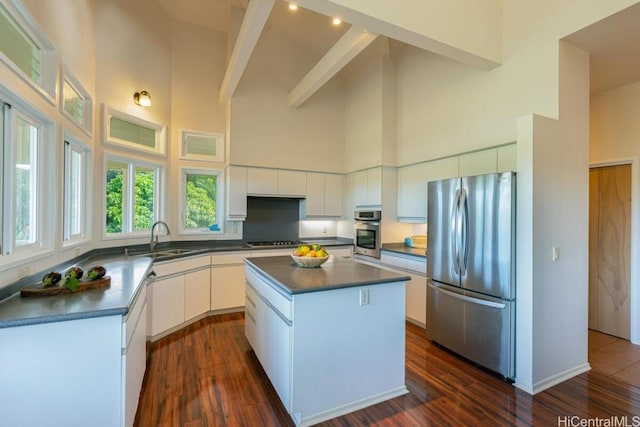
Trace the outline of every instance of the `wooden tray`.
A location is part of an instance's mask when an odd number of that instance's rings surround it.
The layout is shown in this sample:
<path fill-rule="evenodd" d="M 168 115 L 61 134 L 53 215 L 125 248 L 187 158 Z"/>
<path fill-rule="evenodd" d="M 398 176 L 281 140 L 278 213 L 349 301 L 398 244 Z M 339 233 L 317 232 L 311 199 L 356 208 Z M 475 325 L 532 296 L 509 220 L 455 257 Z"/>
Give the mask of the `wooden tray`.
<path fill-rule="evenodd" d="M 21 297 L 30 297 L 49 296 L 67 294 L 76 293 L 89 290 L 107 287 L 109 287 L 111 282 L 110 276 L 106 276 L 95 280 L 80 280 L 77 289 L 73 292 L 64 286 L 54 286 L 43 288 L 41 283 L 25 287 L 21 291 Z"/>

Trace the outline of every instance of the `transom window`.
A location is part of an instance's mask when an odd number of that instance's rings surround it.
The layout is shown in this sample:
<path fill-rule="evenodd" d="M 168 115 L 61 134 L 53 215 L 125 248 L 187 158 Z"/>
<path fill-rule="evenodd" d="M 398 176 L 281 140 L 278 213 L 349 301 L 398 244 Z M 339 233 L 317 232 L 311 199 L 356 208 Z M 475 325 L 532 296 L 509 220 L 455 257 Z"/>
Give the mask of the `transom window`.
<path fill-rule="evenodd" d="M 60 110 L 65 115 L 81 129 L 90 136 L 92 129 L 93 103 L 92 99 L 89 94 L 77 78 L 65 64 L 62 75 Z"/>
<path fill-rule="evenodd" d="M 121 147 L 149 153 L 164 155 L 166 148 L 166 127 L 127 114 L 110 108 L 106 106 L 105 129 L 106 133 L 105 138 L 106 142 Z"/>
<path fill-rule="evenodd" d="M 54 102 L 56 72 L 55 67 L 55 52 L 51 44 L 18 2 L 14 0 L 0 0 L 0 59 L 50 100 Z"/>

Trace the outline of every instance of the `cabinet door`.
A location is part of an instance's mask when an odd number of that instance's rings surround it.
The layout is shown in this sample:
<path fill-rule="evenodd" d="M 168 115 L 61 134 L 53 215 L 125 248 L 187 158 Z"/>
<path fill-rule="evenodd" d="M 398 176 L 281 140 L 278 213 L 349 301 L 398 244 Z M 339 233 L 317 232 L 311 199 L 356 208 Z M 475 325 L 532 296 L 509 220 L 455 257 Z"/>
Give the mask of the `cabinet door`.
<path fill-rule="evenodd" d="M 355 206 L 365 206 L 368 204 L 367 193 L 368 192 L 367 185 L 367 171 L 366 170 L 353 173 L 354 194 L 354 198 Z"/>
<path fill-rule="evenodd" d="M 325 216 L 325 174 L 310 172 L 307 173 L 306 188 L 306 216 Z"/>
<path fill-rule="evenodd" d="M 382 205 L 382 168 L 378 167 L 377 168 L 367 169 L 367 205 L 376 206 Z"/>
<path fill-rule="evenodd" d="M 511 145 L 505 146 L 497 148 L 497 172 L 517 171 L 517 147 L 516 143 Z"/>
<path fill-rule="evenodd" d="M 406 316 L 422 325 L 426 325 L 426 313 L 427 299 L 426 301 L 427 288 L 426 277 L 413 274 L 410 274 L 411 279 L 407 282 L 406 299 Z"/>
<path fill-rule="evenodd" d="M 427 214 L 427 189 L 428 163 L 420 163 L 422 164 L 413 165 L 399 168 L 398 173 L 398 218 L 411 221 L 425 222 Z"/>
<path fill-rule="evenodd" d="M 123 406 L 124 426 L 129 427 L 133 426 L 146 366 L 146 332 L 147 306 L 145 303 L 136 324 L 134 331 L 123 358 L 123 384 L 124 388 L 123 397 Z"/>
<path fill-rule="evenodd" d="M 184 307 L 185 309 L 184 298 L 185 294 L 184 289 L 184 275 L 178 275 L 159 280 L 153 282 L 152 317 L 151 332 L 152 336 L 163 332 L 184 322 Z"/>
<path fill-rule="evenodd" d="M 264 301 L 260 300 L 259 319 L 256 320 L 260 324 L 259 329 L 263 345 L 261 361 L 264 369 L 288 412 L 291 410 L 291 378 L 292 356 L 292 328 L 275 312 L 273 308 L 267 306 Z"/>
<path fill-rule="evenodd" d="M 243 306 L 245 302 L 245 265 L 230 265 L 232 266 L 216 267 L 212 268 L 211 287 L 211 310 L 229 309 Z"/>
<path fill-rule="evenodd" d="M 210 281 L 210 268 L 206 268 L 201 270 L 196 271 L 186 274 L 184 278 L 185 294 L 184 299 L 185 303 L 184 314 L 184 320 L 188 320 L 193 318 L 210 310 Z"/>
<path fill-rule="evenodd" d="M 343 193 L 344 179 L 342 175 L 336 174 L 326 174 L 324 182 L 325 182 L 324 208 L 326 216 L 337 217 L 343 217 Z"/>
<path fill-rule="evenodd" d="M 247 194 L 266 195 L 278 195 L 278 169 L 258 168 L 251 168 L 247 168 Z"/>
<path fill-rule="evenodd" d="M 466 154 L 459 156 L 459 176 L 474 176 L 497 172 L 497 149 L 489 149 L 485 150 Z"/>
<path fill-rule="evenodd" d="M 296 196 L 305 197 L 307 189 L 307 173 L 303 171 L 278 170 L 278 194 L 285 196 Z"/>
<path fill-rule="evenodd" d="M 227 217 L 230 219 L 239 219 L 243 220 L 246 218 L 247 204 L 247 167 L 231 166 L 227 167 L 227 181 L 226 185 L 227 189 L 226 195 L 227 205 Z"/>

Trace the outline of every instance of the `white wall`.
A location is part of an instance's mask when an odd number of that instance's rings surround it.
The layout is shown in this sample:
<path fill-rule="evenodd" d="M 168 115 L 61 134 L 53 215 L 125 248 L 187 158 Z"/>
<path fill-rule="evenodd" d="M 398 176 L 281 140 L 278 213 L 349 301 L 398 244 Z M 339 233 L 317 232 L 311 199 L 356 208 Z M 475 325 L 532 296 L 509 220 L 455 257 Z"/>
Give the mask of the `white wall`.
<path fill-rule="evenodd" d="M 342 173 L 344 165 L 343 156 L 344 132 L 344 103 L 342 83 L 338 80 L 332 80 L 317 92 L 307 102 L 297 109 L 290 108 L 287 101 L 288 93 L 314 65 L 318 58 L 312 57 L 294 40 L 287 39 L 275 31 L 267 27 L 263 32 L 233 97 L 230 102 L 230 164 Z"/>
<path fill-rule="evenodd" d="M 612 161 L 620 159 L 627 159 L 640 156 L 640 122 L 637 115 L 640 110 L 640 81 L 631 84 L 596 94 L 591 97 L 590 146 L 590 162 L 597 162 Z"/>

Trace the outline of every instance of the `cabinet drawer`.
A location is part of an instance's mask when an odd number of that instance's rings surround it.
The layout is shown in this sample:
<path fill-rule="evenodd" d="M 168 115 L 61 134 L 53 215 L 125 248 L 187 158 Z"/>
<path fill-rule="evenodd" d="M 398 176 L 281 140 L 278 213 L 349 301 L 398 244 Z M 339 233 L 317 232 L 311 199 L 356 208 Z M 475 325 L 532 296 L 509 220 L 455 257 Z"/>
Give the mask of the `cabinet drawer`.
<path fill-rule="evenodd" d="M 244 264 L 244 259 L 251 256 L 251 251 L 242 251 L 240 252 L 236 252 L 216 253 L 211 256 L 211 264 L 214 265 Z"/>
<path fill-rule="evenodd" d="M 209 266 L 210 264 L 210 256 L 203 256 L 183 259 L 176 261 L 169 261 L 156 264 L 153 265 L 153 269 L 159 278 L 160 277 L 180 273 L 199 268 Z"/>
<path fill-rule="evenodd" d="M 407 259 L 406 262 L 406 268 L 411 271 L 426 275 L 426 259 L 416 260 Z"/>
<path fill-rule="evenodd" d="M 124 317 L 123 322 L 122 344 L 122 348 L 126 349 L 131 339 L 144 307 L 146 303 L 146 285 L 142 285 L 140 290 L 133 304 L 129 309 L 129 313 Z"/>
<path fill-rule="evenodd" d="M 406 259 L 401 257 L 394 256 L 388 255 L 383 253 L 382 255 L 381 253 L 380 261 L 384 264 L 391 266 L 396 267 L 403 269 L 406 269 Z"/>
<path fill-rule="evenodd" d="M 258 297 L 262 297 L 265 301 L 286 318 L 290 321 L 292 320 L 292 302 L 276 290 L 254 271 L 250 269 L 246 269 L 246 280 L 256 291 Z"/>

